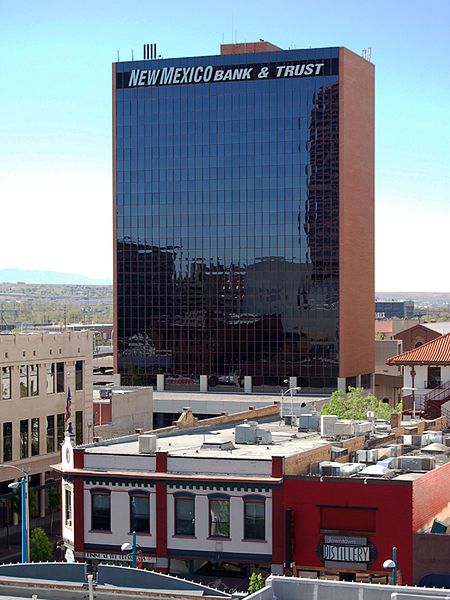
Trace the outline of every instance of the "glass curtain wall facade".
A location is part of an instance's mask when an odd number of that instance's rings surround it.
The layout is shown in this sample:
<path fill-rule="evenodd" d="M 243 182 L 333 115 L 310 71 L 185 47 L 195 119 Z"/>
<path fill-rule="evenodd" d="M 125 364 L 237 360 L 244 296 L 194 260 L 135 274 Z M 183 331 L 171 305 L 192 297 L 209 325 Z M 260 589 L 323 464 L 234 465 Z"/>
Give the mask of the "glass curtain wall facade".
<path fill-rule="evenodd" d="M 251 375 L 255 386 L 280 386 L 287 377 L 296 376 L 304 388 L 334 387 L 338 376 L 339 336 L 339 93 L 338 48 L 218 56 L 116 63 L 114 76 L 115 218 L 118 367 L 124 384 L 155 384 L 157 373 L 165 373 L 174 383 L 197 382 L 200 375 L 207 375 L 210 387 L 226 384 L 242 387 L 244 376 Z M 187 80 L 198 66 L 212 68 L 210 81 L 150 85 L 150 71 L 182 67 Z M 228 72 L 237 79 L 214 81 L 217 71 Z M 241 69 L 241 80 L 233 74 Z M 312 70 L 301 66 L 312 63 Z"/>

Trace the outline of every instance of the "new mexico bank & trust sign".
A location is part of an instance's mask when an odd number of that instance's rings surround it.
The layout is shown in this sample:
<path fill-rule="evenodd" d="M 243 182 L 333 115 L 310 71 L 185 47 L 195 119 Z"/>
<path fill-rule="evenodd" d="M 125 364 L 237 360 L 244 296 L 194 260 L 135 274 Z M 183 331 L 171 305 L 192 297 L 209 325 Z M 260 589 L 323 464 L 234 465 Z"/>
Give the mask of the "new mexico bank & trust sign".
<path fill-rule="evenodd" d="M 167 67 L 156 69 L 133 69 L 131 72 L 116 73 L 116 89 L 141 87 L 179 85 L 238 81 L 295 78 L 334 75 L 338 74 L 338 59 L 323 59 L 325 60 L 312 62 L 304 61 L 295 61 L 279 63 L 271 63 L 247 65 L 223 66 L 215 66 L 211 65 L 203 66 Z"/>

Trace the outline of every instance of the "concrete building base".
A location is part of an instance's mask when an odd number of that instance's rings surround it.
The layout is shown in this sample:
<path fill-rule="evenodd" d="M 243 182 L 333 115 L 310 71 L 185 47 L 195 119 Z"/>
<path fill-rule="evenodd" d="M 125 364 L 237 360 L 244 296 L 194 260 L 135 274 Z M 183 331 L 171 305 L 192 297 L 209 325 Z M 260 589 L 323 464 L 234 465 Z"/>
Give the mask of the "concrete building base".
<path fill-rule="evenodd" d="M 164 375 L 162 374 L 157 374 L 157 391 L 164 391 L 164 385 L 165 387 L 164 379 Z"/>
<path fill-rule="evenodd" d="M 207 392 L 208 390 L 208 376 L 206 375 L 200 375 L 200 392 Z"/>

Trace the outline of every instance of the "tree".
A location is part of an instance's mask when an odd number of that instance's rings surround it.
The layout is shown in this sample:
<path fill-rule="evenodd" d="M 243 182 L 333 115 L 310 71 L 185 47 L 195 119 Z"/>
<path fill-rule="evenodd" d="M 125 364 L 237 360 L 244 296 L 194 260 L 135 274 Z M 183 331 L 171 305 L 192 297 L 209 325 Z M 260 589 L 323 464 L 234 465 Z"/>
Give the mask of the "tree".
<path fill-rule="evenodd" d="M 31 562 L 36 562 L 51 561 L 53 558 L 53 546 L 49 541 L 47 535 L 43 529 L 38 527 L 33 529 L 31 536 L 30 545 L 30 558 Z"/>
<path fill-rule="evenodd" d="M 30 518 L 34 515 L 38 508 L 38 500 L 37 493 L 33 488 L 28 488 L 28 507 Z M 21 513 L 21 488 L 17 488 L 12 498 L 12 504 L 14 512 L 20 515 Z"/>
<path fill-rule="evenodd" d="M 252 572 L 252 573 L 249 579 L 249 583 L 248 594 L 252 594 L 256 592 L 265 587 L 265 578 L 262 573 L 260 573 Z"/>
<path fill-rule="evenodd" d="M 341 419 L 363 420 L 367 418 L 367 411 L 374 411 L 375 418 L 389 420 L 392 413 L 399 411 L 399 406 L 394 410 L 386 403 L 379 400 L 371 393 L 365 394 L 363 388 L 357 388 L 349 387 L 348 392 L 336 391 L 331 395 L 329 402 L 322 407 L 321 415 L 335 415 Z"/>

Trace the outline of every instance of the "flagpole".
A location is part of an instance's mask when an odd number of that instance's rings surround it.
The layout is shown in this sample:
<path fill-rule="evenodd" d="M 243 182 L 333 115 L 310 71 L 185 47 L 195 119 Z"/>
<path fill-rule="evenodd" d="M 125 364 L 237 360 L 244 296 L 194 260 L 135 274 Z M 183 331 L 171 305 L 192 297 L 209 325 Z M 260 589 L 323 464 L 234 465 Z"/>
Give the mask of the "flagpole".
<path fill-rule="evenodd" d="M 66 429 L 69 433 L 73 434 L 72 427 L 71 417 L 72 413 L 72 398 L 70 389 L 70 385 L 68 388 L 66 403 L 65 415 L 65 419 Z"/>

